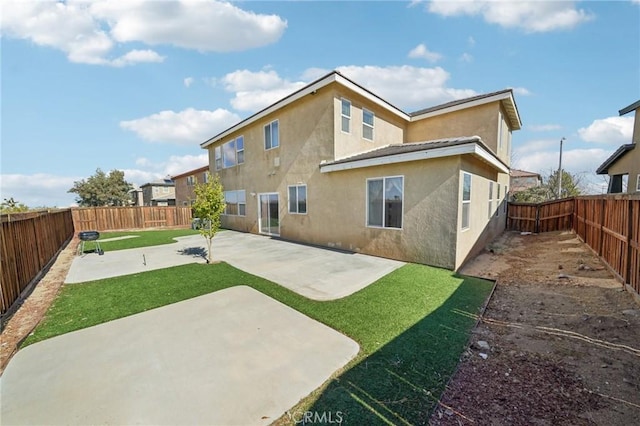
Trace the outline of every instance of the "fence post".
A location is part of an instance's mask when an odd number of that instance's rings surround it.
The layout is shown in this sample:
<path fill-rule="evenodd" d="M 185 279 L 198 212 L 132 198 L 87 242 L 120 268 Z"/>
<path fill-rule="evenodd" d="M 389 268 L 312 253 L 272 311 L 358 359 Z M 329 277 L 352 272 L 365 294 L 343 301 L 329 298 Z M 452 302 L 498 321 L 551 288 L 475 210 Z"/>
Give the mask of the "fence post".
<path fill-rule="evenodd" d="M 623 279 L 625 284 L 631 284 L 631 257 L 632 247 L 631 242 L 632 228 L 632 224 L 633 204 L 630 197 L 626 199 L 628 206 L 627 210 L 628 214 L 627 219 L 627 236 L 626 243 L 627 247 L 626 260 L 626 267 L 624 272 Z"/>

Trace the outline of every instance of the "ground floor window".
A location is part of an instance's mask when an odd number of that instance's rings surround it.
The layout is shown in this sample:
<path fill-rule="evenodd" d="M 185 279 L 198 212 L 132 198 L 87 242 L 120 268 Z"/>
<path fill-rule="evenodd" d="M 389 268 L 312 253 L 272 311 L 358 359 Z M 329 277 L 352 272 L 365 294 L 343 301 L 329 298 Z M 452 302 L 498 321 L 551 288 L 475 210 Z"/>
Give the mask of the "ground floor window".
<path fill-rule="evenodd" d="M 367 179 L 367 226 L 372 227 L 397 228 L 402 228 L 403 202 L 403 192 L 404 194 L 403 182 L 404 178 L 401 176 Z"/>
<path fill-rule="evenodd" d="M 288 186 L 289 198 L 289 213 L 298 214 L 307 214 L 307 185 L 298 185 L 296 186 Z"/>
<path fill-rule="evenodd" d="M 226 206 L 225 211 L 226 215 L 246 216 L 246 194 L 245 190 L 237 190 L 235 191 L 225 191 L 224 193 Z"/>
<path fill-rule="evenodd" d="M 470 228 L 470 217 L 471 195 L 471 174 L 467 173 L 463 173 L 462 192 L 462 230 Z"/>

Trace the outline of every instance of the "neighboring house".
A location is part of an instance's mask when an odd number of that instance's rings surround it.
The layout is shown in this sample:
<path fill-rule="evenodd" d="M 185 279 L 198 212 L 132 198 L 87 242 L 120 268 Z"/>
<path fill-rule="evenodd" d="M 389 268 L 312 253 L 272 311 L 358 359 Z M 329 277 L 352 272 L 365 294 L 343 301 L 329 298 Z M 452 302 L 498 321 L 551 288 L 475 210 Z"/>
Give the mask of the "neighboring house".
<path fill-rule="evenodd" d="M 141 188 L 136 185 L 134 185 L 133 189 L 132 189 L 128 192 L 130 197 L 130 205 L 135 206 L 142 206 L 144 205 L 143 198 L 143 192 Z"/>
<path fill-rule="evenodd" d="M 541 175 L 537 173 L 531 172 L 515 169 L 511 169 L 510 174 L 510 194 L 526 190 L 533 187 L 537 187 L 541 185 L 542 181 Z"/>
<path fill-rule="evenodd" d="M 209 151 L 210 169 L 218 173 L 224 188 L 227 206 L 221 225 L 231 229 L 280 237 L 289 240 L 396 259 L 456 269 L 504 230 L 512 131 L 522 127 L 512 90 L 505 90 L 455 101 L 412 113 L 406 113 L 338 72 L 334 71 L 206 141 L 200 145 Z"/>
<path fill-rule="evenodd" d="M 596 171 L 597 174 L 608 174 L 610 177 L 607 193 L 620 193 L 626 191 L 628 193 L 640 193 L 640 148 L 637 147 L 640 145 L 640 99 L 634 103 L 620 110 L 618 115 L 623 116 L 635 110 L 634 126 L 631 143 L 620 146 L 608 159 L 604 161 Z"/>
<path fill-rule="evenodd" d="M 175 206 L 175 184 L 170 178 L 163 179 L 143 184 L 141 187 L 144 206 Z"/>
<path fill-rule="evenodd" d="M 207 174 L 209 171 L 209 165 L 183 173 L 178 175 L 172 176 L 172 179 L 175 183 L 175 203 L 179 206 L 191 206 L 195 200 L 194 188 L 197 183 L 207 183 Z"/>

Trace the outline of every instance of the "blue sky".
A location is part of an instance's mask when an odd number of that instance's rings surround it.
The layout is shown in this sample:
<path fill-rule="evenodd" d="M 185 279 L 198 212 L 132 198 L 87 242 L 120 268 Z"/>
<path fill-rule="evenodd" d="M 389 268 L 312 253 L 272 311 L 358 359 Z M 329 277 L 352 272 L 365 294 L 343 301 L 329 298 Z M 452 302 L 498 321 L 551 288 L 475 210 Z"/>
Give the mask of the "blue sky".
<path fill-rule="evenodd" d="M 515 167 L 547 174 L 558 165 L 559 140 L 565 136 L 563 164 L 569 171 L 580 174 L 590 191 L 599 192 L 606 181 L 592 172 L 621 144 L 630 142 L 634 114 L 618 117 L 618 110 L 640 99 L 640 1 L 572 2 L 393 1 L 306 2 L 131 1 L 58 2 L 2 1 L 1 147 L 0 198 L 13 198 L 30 206 L 65 207 L 74 204 L 74 194 L 67 193 L 75 181 L 91 176 L 97 168 L 123 170 L 128 181 L 139 185 L 167 175 L 175 175 L 207 164 L 207 153 L 198 146 L 201 142 L 335 68 L 407 112 L 460 98 L 513 87 L 524 128 L 513 135 Z"/>

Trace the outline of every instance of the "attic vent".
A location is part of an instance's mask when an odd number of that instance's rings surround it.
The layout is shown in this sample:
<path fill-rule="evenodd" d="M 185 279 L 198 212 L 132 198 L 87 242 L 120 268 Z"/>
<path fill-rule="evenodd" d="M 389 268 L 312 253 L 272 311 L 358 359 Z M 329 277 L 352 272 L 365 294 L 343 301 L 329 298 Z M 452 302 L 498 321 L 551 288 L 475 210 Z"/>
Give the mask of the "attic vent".
<path fill-rule="evenodd" d="M 274 167 L 279 167 L 280 165 L 280 159 L 279 157 L 275 157 L 274 160 Z"/>

